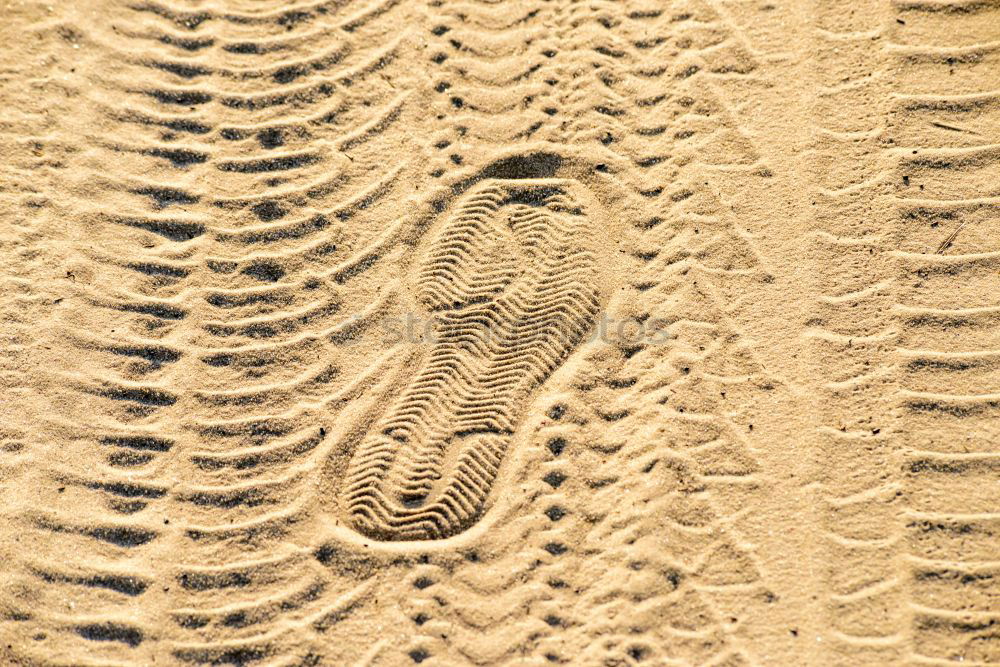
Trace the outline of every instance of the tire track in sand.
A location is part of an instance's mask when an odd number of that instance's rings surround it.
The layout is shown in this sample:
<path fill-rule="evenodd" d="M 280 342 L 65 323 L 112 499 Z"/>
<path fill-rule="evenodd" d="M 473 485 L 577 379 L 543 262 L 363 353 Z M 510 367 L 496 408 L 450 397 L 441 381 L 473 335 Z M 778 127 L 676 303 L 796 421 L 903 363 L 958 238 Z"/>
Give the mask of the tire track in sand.
<path fill-rule="evenodd" d="M 1000 638 L 996 602 L 1000 590 L 995 545 L 1000 496 L 994 491 L 999 459 L 994 429 L 998 405 L 998 306 L 995 290 L 969 290 L 971 284 L 996 284 L 997 222 L 997 176 L 1000 172 L 996 127 L 1000 112 L 996 94 L 1000 87 L 1000 8 L 994 3 L 894 2 L 891 51 L 898 80 L 891 107 L 894 213 L 907 236 L 893 256 L 899 282 L 893 306 L 898 335 L 895 349 L 899 371 L 900 431 L 906 436 L 901 479 L 904 507 L 901 541 L 906 555 L 901 569 L 908 588 L 908 658 L 923 665 L 959 661 L 971 664 L 1000 663 Z"/>
<path fill-rule="evenodd" d="M 85 110 L 104 119 L 100 137 L 87 127 L 90 149 L 77 163 L 98 188 L 96 195 L 77 198 L 75 217 L 91 235 L 77 245 L 84 317 L 65 322 L 65 332 L 93 370 L 88 376 L 71 377 L 73 410 L 63 411 L 54 429 L 68 459 L 47 473 L 67 500 L 47 510 L 32 509 L 21 519 L 27 529 L 80 554 L 83 567 L 29 554 L 21 569 L 42 603 L 22 620 L 39 628 L 26 658 L 46 662 L 61 655 L 143 663 L 167 654 L 177 661 L 242 663 L 311 653 L 307 641 L 353 605 L 359 582 L 333 581 L 305 545 L 290 542 L 289 527 L 303 521 L 302 491 L 320 472 L 308 457 L 323 444 L 327 414 L 356 376 L 341 349 L 343 311 L 363 313 L 373 289 L 342 298 L 345 282 L 364 283 L 372 263 L 359 265 L 354 257 L 385 246 L 382 205 L 399 184 L 399 173 L 372 169 L 383 135 L 409 108 L 387 78 L 407 42 L 377 19 L 392 6 L 325 3 L 266 11 L 189 11 L 164 4 L 110 3 L 111 22 L 77 24 L 76 38 L 101 53 Z M 317 40 L 331 45 L 319 58 L 311 52 Z"/>

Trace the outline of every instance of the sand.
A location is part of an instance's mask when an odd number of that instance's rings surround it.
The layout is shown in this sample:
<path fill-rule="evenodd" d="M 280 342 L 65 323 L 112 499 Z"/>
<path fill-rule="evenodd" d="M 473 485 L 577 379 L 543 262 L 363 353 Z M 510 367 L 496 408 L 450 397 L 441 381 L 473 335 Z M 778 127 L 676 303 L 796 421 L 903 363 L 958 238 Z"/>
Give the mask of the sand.
<path fill-rule="evenodd" d="M 373 0 L 0 0 L 0 665 L 927 665 L 1000 663 L 1000 6 L 993 0 Z"/>

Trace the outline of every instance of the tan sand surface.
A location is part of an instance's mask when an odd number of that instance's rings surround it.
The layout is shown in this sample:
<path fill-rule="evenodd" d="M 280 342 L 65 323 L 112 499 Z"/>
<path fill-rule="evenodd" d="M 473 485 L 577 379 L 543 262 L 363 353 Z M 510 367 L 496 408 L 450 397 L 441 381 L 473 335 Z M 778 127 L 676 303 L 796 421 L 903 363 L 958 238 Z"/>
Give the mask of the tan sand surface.
<path fill-rule="evenodd" d="M 0 665 L 843 665 L 1000 665 L 1000 0 L 0 0 Z"/>

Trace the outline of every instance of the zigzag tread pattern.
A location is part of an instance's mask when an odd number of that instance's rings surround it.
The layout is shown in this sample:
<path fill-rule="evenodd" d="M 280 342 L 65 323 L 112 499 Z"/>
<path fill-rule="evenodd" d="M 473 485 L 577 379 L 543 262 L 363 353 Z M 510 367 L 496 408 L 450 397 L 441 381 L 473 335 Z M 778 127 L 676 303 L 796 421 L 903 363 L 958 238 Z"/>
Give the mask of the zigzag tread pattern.
<path fill-rule="evenodd" d="M 357 530 L 374 537 L 402 540 L 444 538 L 468 528 L 482 512 L 527 399 L 587 333 L 599 307 L 596 256 L 587 228 L 593 224 L 565 186 L 544 181 L 508 182 L 486 180 L 467 193 L 430 244 L 416 276 L 417 299 L 433 319 L 430 350 L 408 386 L 356 452 L 345 480 L 346 507 Z"/>

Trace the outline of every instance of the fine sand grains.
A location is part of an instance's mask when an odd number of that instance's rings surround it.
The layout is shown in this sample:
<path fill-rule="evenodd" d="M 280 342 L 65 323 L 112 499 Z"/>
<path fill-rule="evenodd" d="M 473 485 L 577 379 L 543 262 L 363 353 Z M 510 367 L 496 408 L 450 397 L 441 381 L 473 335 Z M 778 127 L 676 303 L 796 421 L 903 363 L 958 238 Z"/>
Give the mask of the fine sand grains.
<path fill-rule="evenodd" d="M 927 665 L 1000 663 L 1000 6 L 994 0 L 429 0 L 0 0 L 0 665 L 228 664 L 233 665 Z"/>

